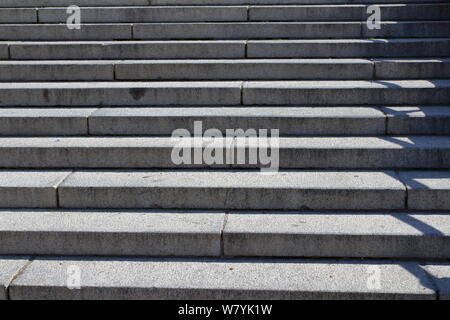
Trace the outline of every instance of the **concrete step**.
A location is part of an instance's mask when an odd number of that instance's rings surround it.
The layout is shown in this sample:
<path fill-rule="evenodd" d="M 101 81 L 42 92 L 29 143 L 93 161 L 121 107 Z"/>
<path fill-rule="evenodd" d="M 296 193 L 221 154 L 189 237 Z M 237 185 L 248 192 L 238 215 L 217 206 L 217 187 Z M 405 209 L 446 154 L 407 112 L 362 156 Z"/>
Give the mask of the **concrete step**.
<path fill-rule="evenodd" d="M 140 137 L 84 137 L 0 138 L 0 167 L 7 168 L 139 168 L 147 169 L 168 168 L 267 168 L 276 163 L 266 163 L 267 159 L 257 158 L 262 151 L 260 146 L 268 144 L 270 148 L 275 148 L 277 153 L 271 149 L 270 159 L 277 157 L 276 165 L 284 169 L 358 169 L 409 168 L 450 169 L 450 136 L 417 136 L 401 137 L 383 136 L 381 137 L 294 137 L 274 139 L 250 138 L 233 141 L 233 137 L 225 138 L 216 138 L 212 141 L 200 138 Z M 214 150 L 215 156 L 210 161 L 204 157 Z M 197 160 L 197 152 L 204 156 L 201 160 Z M 179 164 L 177 154 L 185 160 Z M 253 153 L 257 159 L 251 161 Z"/>
<path fill-rule="evenodd" d="M 86 7 L 109 6 L 153 6 L 208 5 L 289 5 L 312 4 L 350 4 L 355 2 L 373 4 L 373 0 L 286 0 L 152 0 L 150 4 L 147 0 L 63 0 L 3 0 L 0 7 L 52 7 L 76 5 Z M 432 0 L 403 0 L 400 2 L 404 4 L 417 3 L 441 3 L 446 1 Z M 396 3 L 400 0 L 377 0 L 376 3 L 381 4 Z"/>
<path fill-rule="evenodd" d="M 193 133 L 195 121 L 201 121 L 204 129 L 215 128 L 226 134 L 226 130 L 231 128 L 247 130 L 278 129 L 280 136 L 306 135 L 327 136 L 340 136 L 427 135 L 450 135 L 450 107 L 440 106 L 416 107 L 340 107 L 290 107 L 271 106 L 267 107 L 203 107 L 102 108 L 98 109 L 82 108 L 0 108 L 0 136 L 128 136 L 132 135 L 151 136 L 170 136 L 176 129 L 185 128 Z"/>
<path fill-rule="evenodd" d="M 0 210 L 0 254 L 29 255 L 155 256 L 176 256 L 217 257 L 221 256 L 246 257 L 304 257 L 446 259 L 450 258 L 450 213 L 426 213 L 342 212 L 237 212 L 169 211 L 135 211 L 37 210 L 5 210 Z"/>
<path fill-rule="evenodd" d="M 227 214 L 227 222 L 223 232 L 224 252 L 225 256 L 270 257 L 320 257 L 385 258 L 406 258 L 429 259 L 448 258 L 450 254 L 448 243 L 450 231 L 450 213 L 412 213 L 408 212 L 390 213 L 349 213 L 341 212 L 337 213 L 279 212 L 240 212 Z"/>
<path fill-rule="evenodd" d="M 83 108 L 52 108 L 54 109 L 30 108 L 21 109 L 19 108 L 0 108 L 0 135 L 12 136 L 53 136 L 58 135 L 62 136 L 67 135 L 88 135 L 88 117 L 97 109 Z"/>
<path fill-rule="evenodd" d="M 358 4 L 351 5 L 327 5 L 259 6 L 175 6 L 111 7 L 83 8 L 81 12 L 83 17 L 83 23 L 118 23 L 131 22 L 135 23 L 150 22 L 202 22 L 225 21 L 333 21 L 365 21 L 370 16 L 367 12 L 368 5 Z M 383 20 L 447 20 L 450 13 L 450 4 L 433 4 L 411 4 L 407 6 L 402 4 L 384 5 L 379 6 L 383 14 Z M 68 15 L 65 8 L 38 8 L 37 12 L 40 23 L 66 23 Z M 18 20 L 18 22 L 30 22 L 26 20 Z M 25 11 L 30 9 L 20 9 Z"/>
<path fill-rule="evenodd" d="M 5 283 L 11 300 L 30 299 L 178 299 L 215 299 L 219 300 L 238 299 L 362 299 L 429 299 L 446 298 L 449 292 L 446 280 L 450 272 L 447 264 L 388 261 L 334 260 L 305 260 L 195 259 L 173 259 L 168 258 L 136 259 L 77 257 L 79 258 L 57 257 L 50 258 L 40 257 L 36 258 L 18 273 L 17 266 L 22 264 L 20 260 L 11 261 L 9 257 L 4 257 L 0 263 L 10 267 L 6 270 L 7 278 L 15 281 Z M 82 273 L 81 287 L 77 290 L 67 286 L 67 271 Z"/>
<path fill-rule="evenodd" d="M 83 23 L 125 23 L 129 22 L 133 23 L 152 22 L 206 22 L 229 21 L 239 21 L 237 22 L 247 21 L 247 6 L 161 6 L 131 7 L 130 6 L 117 8 L 112 7 L 82 8 L 81 13 Z M 66 23 L 68 15 L 65 8 L 40 8 L 38 14 L 40 23 Z"/>
<path fill-rule="evenodd" d="M 34 210 L 0 210 L 0 242 L 0 254 L 12 253 L 17 254 L 27 252 L 35 254 L 52 255 L 93 255 L 132 256 L 197 256 L 212 257 L 221 255 L 221 235 L 226 213 L 212 212 L 164 211 L 86 211 Z"/>
<path fill-rule="evenodd" d="M 376 59 L 372 60 L 375 68 L 374 74 L 375 72 L 374 78 L 379 79 L 417 79 L 440 78 L 450 78 L 450 58 L 440 58 L 436 59 Z"/>
<path fill-rule="evenodd" d="M 388 81 L 376 80 L 378 81 L 287 81 L 245 82 L 243 86 L 243 105 L 250 105 L 329 105 L 338 104 L 347 105 L 370 104 L 374 105 L 391 104 L 405 105 L 422 104 L 446 104 L 450 103 L 450 81 L 446 80 L 410 80 Z"/>
<path fill-rule="evenodd" d="M 410 134 L 414 132 L 416 134 L 427 134 L 450 135 L 450 107 L 385 107 L 381 109 L 387 116 L 387 132 L 393 135 Z"/>
<path fill-rule="evenodd" d="M 5 23 L 37 23 L 38 21 L 37 14 L 37 10 L 33 8 L 2 8 L 0 11 L 0 24 Z"/>
<path fill-rule="evenodd" d="M 57 191 L 58 186 L 72 171 L 30 171 L 5 170 L 7 171 L 0 171 L 0 188 L 1 192 L 0 199 L 0 207 L 9 208 L 55 208 L 58 206 Z"/>
<path fill-rule="evenodd" d="M 372 57 L 447 57 L 450 50 L 450 39 L 446 38 L 432 38 L 386 39 L 379 38 L 377 39 L 347 39 L 283 40 L 251 40 L 247 42 L 247 57 L 252 58 L 346 58 Z"/>
<path fill-rule="evenodd" d="M 391 38 L 407 38 L 411 37 L 422 38 L 450 37 L 450 21 L 383 21 L 380 29 L 369 30 L 364 22 L 234 22 L 212 23 L 207 22 L 201 23 L 143 23 L 129 24 L 125 23 L 95 24 L 83 24 L 81 28 L 77 30 L 68 29 L 66 24 L 0 24 L 0 39 L 17 41 L 26 40 L 130 40 L 178 40 L 185 39 L 189 40 L 196 39 L 236 40 L 259 39 L 324 39 L 331 38 L 335 39 L 372 38 L 386 37 Z"/>
<path fill-rule="evenodd" d="M 441 105 L 450 104 L 450 80 L 428 80 L 350 81 L 259 81 L 238 82 L 226 81 L 204 82 L 88 82 L 14 82 L 0 83 L 0 106 L 14 107 L 31 106 L 116 106 L 169 105 L 322 105 L 414 105 L 420 104 Z"/>
<path fill-rule="evenodd" d="M 336 39 L 353 38 L 373 38 L 386 37 L 390 38 L 427 37 L 450 37 L 450 21 L 411 21 L 389 22 L 381 22 L 381 30 L 368 30 L 366 23 L 358 22 L 271 22 L 219 23 L 171 23 L 133 24 L 133 39 L 147 40 L 176 39 L 216 39 L 220 40 L 229 39 L 323 39 L 332 38 Z M 10 40 L 17 40 L 17 34 Z M 29 36 L 24 34 L 25 40 Z"/>
<path fill-rule="evenodd" d="M 305 171 L 300 170 L 282 171 L 272 174 L 265 174 L 258 171 L 238 171 L 228 170 L 204 171 L 79 171 L 69 176 L 58 188 L 59 204 L 61 208 L 143 208 L 192 209 L 285 210 L 450 210 L 450 171 L 408 171 L 401 175 L 404 182 L 398 179 L 398 173 L 391 171 Z M 408 185 L 408 207 L 406 207 L 406 195 L 405 184 Z"/>
<path fill-rule="evenodd" d="M 249 6 L 249 20 L 252 21 L 366 21 L 371 14 L 367 14 L 368 4 L 338 4 L 340 2 L 334 2 L 337 4 L 326 5 L 294 5 L 284 6 L 276 5 L 266 6 Z M 379 5 L 380 10 L 382 14 L 382 20 L 387 21 L 392 20 L 396 21 L 401 20 L 448 20 L 450 13 L 450 5 L 442 3 L 431 3 L 427 4 L 408 4 L 410 5 L 401 4 Z M 353 1 L 356 2 L 362 3 L 362 1 Z"/>
<path fill-rule="evenodd" d="M 0 38 L 2 41 L 7 40 L 14 40 L 18 41 L 25 40 L 64 40 L 68 41 L 73 40 L 128 40 L 132 39 L 132 24 L 83 24 L 80 29 L 68 29 L 66 23 L 62 24 L 0 24 Z"/>
<path fill-rule="evenodd" d="M 15 61 L 0 61 L 0 81 L 67 81 L 88 80 L 92 81 L 125 80 L 312 80 L 336 80 L 340 79 L 353 80 L 384 79 L 434 79 L 432 78 L 450 79 L 450 58 L 410 59 L 402 59 L 257 59 L 159 60 L 99 60 Z"/>
<path fill-rule="evenodd" d="M 227 129 L 231 128 L 248 130 L 252 128 L 256 130 L 265 129 L 278 129 L 281 135 L 384 135 L 386 126 L 384 113 L 380 109 L 364 107 L 288 107 L 272 106 L 268 107 L 211 107 L 181 108 L 172 107 L 156 108 L 100 108 L 89 117 L 89 135 L 172 135 L 173 131 L 179 128 L 185 128 L 193 133 L 195 121 L 201 121 L 204 128 L 216 128 L 225 134 Z M 445 128 L 445 121 L 443 120 L 441 128 Z M 445 117 L 450 117 L 450 110 Z M 436 126 L 430 126 L 431 131 Z M 412 131 L 413 126 L 408 126 Z"/>
<path fill-rule="evenodd" d="M 254 58 L 334 58 L 387 57 L 393 58 L 404 57 L 447 57 L 450 50 L 450 39 L 446 38 L 426 39 L 388 39 L 359 40 L 354 39 L 340 40 L 278 40 L 240 41 L 236 40 L 220 41 L 104 41 L 34 42 L 0 42 L 0 55 L 1 59 L 26 60 L 84 60 L 88 59 L 97 60 L 130 59 L 233 59 Z"/>
<path fill-rule="evenodd" d="M 242 82 L 50 82 L 16 83 L 0 83 L 0 106 L 30 106 L 31 102 L 35 106 L 100 106 L 150 105 L 240 105 Z"/>

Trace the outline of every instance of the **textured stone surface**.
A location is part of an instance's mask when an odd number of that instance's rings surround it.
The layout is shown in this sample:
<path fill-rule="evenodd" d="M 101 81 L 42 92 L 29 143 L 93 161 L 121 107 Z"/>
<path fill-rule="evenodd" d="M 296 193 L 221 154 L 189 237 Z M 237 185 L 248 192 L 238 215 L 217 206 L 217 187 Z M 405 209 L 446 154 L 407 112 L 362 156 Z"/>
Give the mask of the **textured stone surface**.
<path fill-rule="evenodd" d="M 0 256 L 0 300 L 5 300 L 9 299 L 7 291 L 10 284 L 13 279 L 18 275 L 22 268 L 24 268 L 28 261 L 25 257 L 16 257 Z"/>
<path fill-rule="evenodd" d="M 258 138 L 254 140 L 246 139 L 233 143 L 231 138 L 216 138 L 212 141 L 200 138 L 184 138 L 180 140 L 168 137 L 14 137 L 0 138 L 0 167 L 13 168 L 181 168 L 210 167 L 205 161 L 194 164 L 194 150 L 188 156 L 191 162 L 182 164 L 174 163 L 173 152 L 182 142 L 189 148 L 195 148 L 201 152 L 208 148 L 220 149 L 220 160 L 214 167 L 255 168 L 265 167 L 259 157 L 254 164 L 249 159 L 249 152 L 260 154 L 265 139 Z M 450 139 L 444 136 L 376 137 L 284 137 L 278 138 L 279 167 L 285 169 L 331 169 L 336 168 L 346 169 L 416 168 L 450 168 Z M 236 161 L 227 166 L 227 153 L 231 147 L 235 153 L 243 153 L 246 160 L 241 163 Z"/>
<path fill-rule="evenodd" d="M 0 105 L 5 106 L 57 106 L 61 105 L 72 106 L 99 106 L 147 105 L 168 105 L 172 104 L 203 105 L 221 104 L 230 105 L 240 104 L 241 82 L 67 82 L 33 82 L 31 83 L 0 83 Z"/>
<path fill-rule="evenodd" d="M 292 260 L 288 262 L 280 260 L 191 260 L 155 259 L 149 260 L 80 258 L 76 259 L 35 259 L 31 264 L 12 285 L 10 289 L 10 299 L 183 299 L 338 299 L 436 299 L 433 286 L 420 266 L 414 263 L 343 261 Z M 67 285 L 67 268 L 79 269 L 81 277 L 81 290 L 68 290 Z M 373 284 L 372 277 L 379 274 L 380 283 Z"/>
<path fill-rule="evenodd" d="M 62 208 L 164 208 L 207 209 L 284 209 L 288 210 L 309 209 L 362 209 L 366 210 L 377 209 L 404 209 L 405 188 L 393 171 L 375 172 L 291 171 L 283 171 L 273 174 L 263 174 L 257 171 L 230 171 L 118 171 L 96 171 L 77 172 L 67 178 L 59 188 L 60 202 Z"/>
<path fill-rule="evenodd" d="M 246 105 L 270 104 L 289 105 L 309 105 L 313 104 L 320 105 L 340 104 L 344 105 L 361 104 L 401 104 L 399 105 L 427 103 L 432 104 L 441 104 L 450 103 L 450 80 L 400 80 L 398 81 L 253 81 L 245 82 L 243 90 L 243 103 Z"/>
<path fill-rule="evenodd" d="M 66 42 L 13 42 L 10 46 L 11 58 L 27 60 L 34 59 L 91 59 L 95 60 L 108 59 L 188 59 L 235 58 L 241 58 L 245 57 L 245 41 L 115 41 L 74 41 Z M 6 57 L 9 55 L 5 46 L 6 53 Z M 3 50 L 1 43 L 0 48 Z"/>
<path fill-rule="evenodd" d="M 428 276 L 437 288 L 438 294 L 440 300 L 450 300 L 450 264 L 446 263 L 432 263 L 421 266 L 427 273 Z"/>
<path fill-rule="evenodd" d="M 207 79 L 246 80 L 285 80 L 292 79 L 296 80 L 303 79 L 372 79 L 374 64 L 368 60 L 360 59 L 283 59 L 261 59 L 251 60 L 166 60 L 144 61 L 125 61 L 116 64 L 116 77 L 120 80 L 159 80 L 163 79 L 170 80 L 203 80 Z"/>
<path fill-rule="evenodd" d="M 325 213 L 295 212 L 291 213 L 257 212 L 233 212 L 228 215 L 226 226 L 224 230 L 224 254 L 230 256 L 258 256 L 265 257 L 269 256 L 288 257 L 319 257 L 392 258 L 450 258 L 450 253 L 449 243 L 450 239 L 450 215 L 446 213 L 439 213 L 433 214 L 400 212 L 394 213 Z"/>
<path fill-rule="evenodd" d="M 410 39 L 393 39 L 329 39 L 281 40 L 253 40 L 248 41 L 248 57 L 253 58 L 305 58 L 314 57 L 318 58 L 337 57 L 343 58 L 374 57 L 447 57 L 450 50 L 450 39 L 428 39 L 424 38 Z"/>
<path fill-rule="evenodd" d="M 450 171 L 405 171 L 400 173 L 400 179 L 404 182 L 407 187 L 408 198 L 408 208 L 415 210 L 450 210 Z M 448 156 L 443 160 L 448 163 L 450 160 Z"/>
<path fill-rule="evenodd" d="M 411 106 L 409 107 L 383 107 L 382 110 L 387 116 L 387 133 L 392 135 L 411 134 L 446 135 L 450 135 L 450 107 L 442 106 L 431 106 L 417 107 Z"/>
<path fill-rule="evenodd" d="M 71 171 L 36 171 L 0 170 L 0 207 L 7 208 L 53 208 L 57 206 L 57 193 L 56 189 L 61 182 Z"/>
<path fill-rule="evenodd" d="M 118 211 L 76 211 L 0 210 L 0 254 L 78 255 L 143 256 L 221 256 L 221 232 L 224 219 L 224 213 L 208 212 Z"/>
<path fill-rule="evenodd" d="M 202 6 L 184 7 L 180 6 L 166 7 L 149 7 L 126 7 L 116 8 L 112 7 L 96 8 L 84 8 L 82 11 L 82 18 L 85 23 L 120 23 L 131 22 L 135 23 L 150 22 L 179 22 L 183 21 L 187 22 L 226 21 L 247 21 L 247 7 L 243 6 Z M 66 8 L 45 8 L 39 10 L 39 14 L 40 22 L 47 23 L 65 23 L 67 17 Z"/>
<path fill-rule="evenodd" d="M 228 128 L 257 129 L 279 129 L 280 135 L 343 135 L 347 134 L 362 135 L 382 135 L 385 131 L 385 115 L 378 108 L 364 107 L 287 107 L 272 106 L 268 107 L 234 107 L 158 108 L 102 108 L 91 115 L 89 128 L 92 135 L 171 135 L 173 131 L 179 128 L 186 128 L 192 133 L 194 129 L 194 121 L 202 121 L 203 129 L 215 128 L 221 130 L 224 134 Z"/>

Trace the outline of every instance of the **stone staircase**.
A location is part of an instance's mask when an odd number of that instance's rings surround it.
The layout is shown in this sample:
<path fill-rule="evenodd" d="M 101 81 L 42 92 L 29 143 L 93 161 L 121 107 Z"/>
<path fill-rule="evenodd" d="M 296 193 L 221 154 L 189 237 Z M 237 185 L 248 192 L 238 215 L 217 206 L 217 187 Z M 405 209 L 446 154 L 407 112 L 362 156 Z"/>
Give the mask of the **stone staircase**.
<path fill-rule="evenodd" d="M 0 0 L 0 299 L 450 299 L 450 3 L 434 0 L 20 0 Z M 200 120 L 204 130 L 279 129 L 279 172 L 261 173 L 262 163 L 204 164 L 176 165 L 172 158 L 174 130 L 183 128 L 192 133 Z M 81 29 L 68 30 L 66 23 L 68 5 L 81 6 Z M 367 28 L 367 7 L 375 2 L 381 10 L 381 30 Z M 200 150 L 206 147 L 202 139 L 184 139 L 200 143 Z M 256 147 L 250 144 L 244 146 L 248 152 Z"/>

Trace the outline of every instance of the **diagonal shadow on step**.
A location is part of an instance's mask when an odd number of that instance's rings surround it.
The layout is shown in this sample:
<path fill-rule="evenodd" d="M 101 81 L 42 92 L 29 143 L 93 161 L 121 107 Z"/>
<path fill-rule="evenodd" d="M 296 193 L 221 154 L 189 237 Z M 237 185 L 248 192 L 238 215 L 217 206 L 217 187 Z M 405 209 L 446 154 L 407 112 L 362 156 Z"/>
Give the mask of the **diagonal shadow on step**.
<path fill-rule="evenodd" d="M 441 231 L 430 225 L 414 217 L 410 214 L 404 213 L 392 213 L 391 216 L 409 225 L 419 231 L 428 236 L 432 235 L 433 236 L 445 236 L 445 234 Z"/>

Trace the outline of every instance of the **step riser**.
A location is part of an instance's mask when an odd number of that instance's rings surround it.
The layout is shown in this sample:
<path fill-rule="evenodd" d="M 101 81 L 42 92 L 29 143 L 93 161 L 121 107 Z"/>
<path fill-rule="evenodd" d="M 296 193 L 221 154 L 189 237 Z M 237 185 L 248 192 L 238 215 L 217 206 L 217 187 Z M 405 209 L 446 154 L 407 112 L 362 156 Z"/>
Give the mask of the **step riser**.
<path fill-rule="evenodd" d="M 382 61 L 358 60 L 352 61 L 292 61 L 260 61 L 196 62 L 191 60 L 146 62 L 108 62 L 99 64 L 94 62 L 54 63 L 35 63 L 17 62 L 0 63 L 0 81 L 66 81 L 89 80 L 93 81 L 132 80 L 312 80 L 329 80 L 402 79 L 423 79 L 450 78 L 450 61 L 433 60 L 418 62 L 403 60 Z"/>
<path fill-rule="evenodd" d="M 26 40 L 135 40 L 206 39 L 228 40 L 265 39 L 329 39 L 380 38 L 380 37 L 397 38 L 420 37 L 425 38 L 450 37 L 450 22 L 444 22 L 414 22 L 382 23 L 381 29 L 370 30 L 364 23 L 357 22 L 341 23 L 289 23 L 190 23 L 178 23 L 126 24 L 83 24 L 80 30 L 69 30 L 65 24 L 53 25 L 49 24 L 27 25 L 22 24 L 12 25 L 3 24 L 0 29 L 0 39 L 17 41 Z"/>
<path fill-rule="evenodd" d="M 253 168 L 268 167 L 259 161 L 255 164 L 250 164 L 249 154 L 259 154 L 258 149 L 239 149 L 235 147 L 231 150 L 237 153 L 243 154 L 245 158 L 242 164 L 235 159 L 232 164 L 228 165 L 226 156 L 230 149 L 220 149 L 223 156 L 218 164 L 210 165 L 203 162 L 195 164 L 193 156 L 197 151 L 206 154 L 205 149 L 188 149 L 191 153 L 189 163 L 177 165 L 172 160 L 173 147 L 156 147 L 152 148 L 138 147 L 69 147 L 43 147 L 35 148 L 28 146 L 11 148 L 2 146 L 0 141 L 0 167 L 7 168 L 125 168 L 163 168 L 167 169 L 182 168 L 206 168 L 210 167 L 223 168 Z M 324 147 L 320 149 L 286 149 L 281 146 L 279 152 L 279 167 L 283 169 L 331 169 L 335 168 L 344 169 L 421 168 L 437 169 L 442 168 L 450 168 L 450 149 L 438 148 L 409 149 L 404 150 L 357 148 L 359 147 L 337 149 Z"/>
<path fill-rule="evenodd" d="M 240 22 L 249 21 L 365 21 L 369 16 L 367 12 L 368 5 L 353 5 L 349 6 L 314 6 L 262 7 L 246 6 L 236 7 L 169 7 L 103 8 L 83 8 L 81 11 L 83 23 L 118 23 L 131 22 L 135 23 L 152 22 L 193 22 L 236 21 Z M 387 21 L 398 20 L 447 20 L 450 6 L 443 4 L 429 5 L 391 6 L 380 6 L 382 13 L 383 20 Z M 65 8 L 40 8 L 33 12 L 28 9 L 22 9 L 27 15 L 23 17 L 19 17 L 11 21 L 6 14 L 2 20 L 2 11 L 0 8 L 0 23 L 16 22 L 27 23 L 39 21 L 41 23 L 65 23 L 68 16 Z"/>
<path fill-rule="evenodd" d="M 152 0 L 150 4 L 147 0 L 67 0 L 3 0 L 0 7 L 52 7 L 76 5 L 85 7 L 108 6 L 151 6 L 194 5 L 288 5 L 311 4 L 329 4 L 333 5 L 338 4 L 348 4 L 356 1 L 353 0 Z M 398 0 L 377 0 L 376 3 L 383 4 L 398 3 Z M 374 0 L 358 0 L 357 3 L 365 3 L 372 4 Z M 429 3 L 440 2 L 436 0 L 421 0 L 420 3 Z M 402 3 L 415 3 L 420 2 L 417 0 L 402 0 Z"/>
<path fill-rule="evenodd" d="M 250 58 L 308 58 L 312 57 L 321 58 L 327 58 L 332 57 L 336 58 L 379 57 L 448 57 L 448 52 L 450 52 L 450 40 L 443 40 L 422 41 L 418 39 L 415 41 L 409 41 L 378 39 L 372 40 L 361 40 L 349 42 L 318 41 L 249 41 L 247 45 L 247 56 Z"/>
<path fill-rule="evenodd" d="M 58 257 L 51 259 L 37 257 L 18 276 L 9 288 L 9 296 L 13 299 L 141 299 L 184 300 L 193 299 L 208 300 L 215 299 L 219 300 L 258 299 L 264 300 L 277 299 L 383 299 L 387 300 L 408 299 L 436 299 L 443 296 L 438 291 L 437 283 L 444 293 L 449 291 L 444 282 L 448 272 L 448 265 L 429 265 L 414 262 L 374 261 L 367 262 L 353 261 L 293 260 L 289 261 L 277 260 L 258 261 L 246 259 L 241 260 L 223 259 L 208 260 L 196 259 L 183 260 L 175 259 L 114 259 L 72 258 Z M 67 270 L 78 270 L 82 270 L 82 287 L 78 290 L 67 289 Z M 375 272 L 382 275 L 382 289 L 368 284 L 368 277 Z M 7 280 L 13 276 L 6 276 Z"/>
<path fill-rule="evenodd" d="M 450 108 L 445 106 L 427 107 L 387 107 L 383 108 L 351 107 L 319 107 L 303 108 L 274 106 L 274 107 L 257 107 L 235 108 L 229 107 L 205 108 L 107 108 L 95 109 L 83 108 L 43 109 L 37 108 L 21 109 L 9 108 L 0 110 L 0 135 L 7 136 L 123 136 L 131 135 L 152 136 L 171 136 L 176 129 L 183 128 L 194 133 L 194 121 L 201 121 L 204 128 L 214 128 L 220 130 L 225 137 L 227 129 L 233 128 L 249 129 L 278 129 L 281 136 L 315 135 L 320 136 L 344 136 L 353 135 L 357 136 L 410 135 L 450 135 Z"/>
<path fill-rule="evenodd" d="M 124 82 L 114 84 L 95 82 L 91 84 L 77 83 L 64 84 L 58 83 L 25 83 L 16 85 L 4 84 L 0 89 L 0 106 L 95 106 L 131 106 L 154 105 L 307 105 L 415 105 L 419 104 L 438 105 L 450 104 L 450 86 L 448 81 L 433 81 L 403 82 L 360 82 L 340 84 L 332 82 L 316 83 L 313 87 L 312 82 L 166 82 L 128 83 Z"/>
<path fill-rule="evenodd" d="M 0 55 L 1 59 L 26 60 L 39 60 L 90 59 L 94 60 L 109 59 L 202 59 L 227 58 L 231 59 L 246 58 L 327 58 L 334 57 L 339 58 L 378 57 L 447 57 L 450 50 L 450 40 L 445 39 L 425 41 L 418 39 L 414 41 L 389 41 L 385 40 L 369 41 L 336 42 L 330 41 L 293 41 L 289 42 L 281 41 L 249 41 L 247 47 L 244 41 L 204 41 L 198 42 L 194 41 L 188 42 L 146 42 L 122 43 L 118 42 L 94 43 L 43 43 L 39 44 L 33 43 L 11 43 L 8 54 L 8 45 L 0 44 Z"/>

